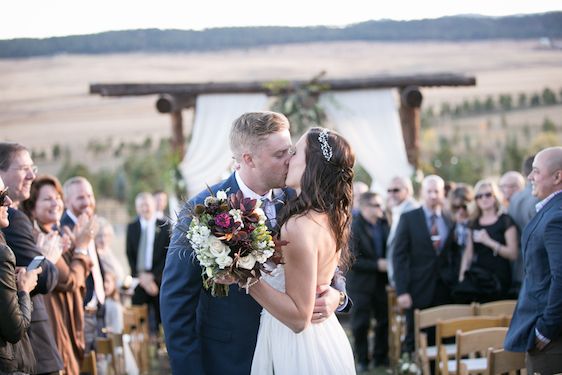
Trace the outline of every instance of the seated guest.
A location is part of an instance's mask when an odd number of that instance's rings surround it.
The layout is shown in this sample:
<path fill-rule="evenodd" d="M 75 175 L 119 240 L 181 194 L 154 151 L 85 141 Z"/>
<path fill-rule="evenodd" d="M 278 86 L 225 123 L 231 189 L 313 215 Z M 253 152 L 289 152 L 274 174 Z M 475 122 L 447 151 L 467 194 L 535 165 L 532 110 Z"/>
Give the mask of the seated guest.
<path fill-rule="evenodd" d="M 516 259 L 518 255 L 518 242 L 516 226 L 510 216 L 501 212 L 501 195 L 495 183 L 488 180 L 480 180 L 475 187 L 475 199 L 476 207 L 471 219 L 470 229 L 465 250 L 461 264 L 459 278 L 460 283 L 454 291 L 455 298 L 459 303 L 482 302 L 487 302 L 507 298 L 507 294 L 511 285 L 511 266 L 510 262 Z"/>
<path fill-rule="evenodd" d="M 37 275 L 42 271 L 40 267 L 27 272 L 25 268 L 21 268 L 16 272 L 16 258 L 11 249 L 7 246 L 2 232 L 0 232 L 0 356 L 0 374 L 29 374 L 35 372 L 35 358 L 27 332 L 31 323 L 31 315 L 32 307 L 30 293 L 35 287 L 37 283 Z M 13 202 L 7 195 L 7 191 L 0 177 L 0 229 L 9 226 L 8 207 Z"/>
<path fill-rule="evenodd" d="M 43 244 L 42 248 L 49 247 L 59 247 L 62 255 L 55 264 L 59 274 L 58 282 L 54 291 L 46 295 L 44 299 L 53 329 L 54 337 L 59 352 L 63 360 L 65 374 L 79 374 L 79 364 L 84 356 L 85 344 L 83 332 L 84 327 L 83 298 L 85 287 L 85 281 L 91 266 L 91 262 L 87 254 L 87 246 L 92 237 L 91 228 L 92 223 L 82 220 L 80 225 L 75 226 L 74 231 L 61 236 L 57 230 L 63 211 L 63 193 L 61 185 L 55 177 L 49 176 L 43 176 L 38 178 L 32 183 L 29 198 L 22 202 L 22 209 L 34 223 L 35 234 L 38 242 Z"/>

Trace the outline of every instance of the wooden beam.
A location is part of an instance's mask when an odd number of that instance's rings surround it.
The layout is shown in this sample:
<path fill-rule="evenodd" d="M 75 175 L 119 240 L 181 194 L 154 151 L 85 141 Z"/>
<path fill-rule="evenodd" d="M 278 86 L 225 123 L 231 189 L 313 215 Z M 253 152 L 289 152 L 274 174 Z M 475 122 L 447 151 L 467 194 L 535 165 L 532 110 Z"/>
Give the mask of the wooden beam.
<path fill-rule="evenodd" d="M 273 81 L 231 82 L 184 83 L 132 83 L 110 84 L 90 84 L 90 94 L 98 94 L 102 96 L 131 96 L 164 94 L 188 96 L 195 96 L 201 94 L 232 93 L 265 93 L 272 96 L 271 84 L 284 87 L 286 91 L 291 91 L 300 86 L 305 85 L 310 81 Z M 475 77 L 448 73 L 437 73 L 435 74 L 424 74 L 401 76 L 377 76 L 365 78 L 322 80 L 316 81 L 320 85 L 325 85 L 327 90 L 334 91 L 386 88 L 414 86 L 423 87 L 452 86 L 473 86 L 477 83 Z"/>

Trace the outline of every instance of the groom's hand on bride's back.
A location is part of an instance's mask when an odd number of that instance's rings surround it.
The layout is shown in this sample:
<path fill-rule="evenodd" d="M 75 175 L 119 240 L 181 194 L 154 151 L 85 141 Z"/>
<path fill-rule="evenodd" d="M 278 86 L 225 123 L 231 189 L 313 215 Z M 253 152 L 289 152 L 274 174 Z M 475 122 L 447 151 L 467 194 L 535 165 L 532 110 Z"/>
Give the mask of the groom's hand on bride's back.
<path fill-rule="evenodd" d="M 317 287 L 316 295 L 317 295 L 311 321 L 314 324 L 323 322 L 335 312 L 339 305 L 340 299 L 340 292 L 329 285 L 325 284 Z"/>

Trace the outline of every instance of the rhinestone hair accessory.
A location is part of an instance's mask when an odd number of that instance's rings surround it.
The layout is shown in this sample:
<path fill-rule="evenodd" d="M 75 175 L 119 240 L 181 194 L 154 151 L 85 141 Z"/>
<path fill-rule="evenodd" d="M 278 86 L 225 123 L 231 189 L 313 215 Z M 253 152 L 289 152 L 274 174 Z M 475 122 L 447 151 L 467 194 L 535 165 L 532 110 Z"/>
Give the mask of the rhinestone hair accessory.
<path fill-rule="evenodd" d="M 328 140 L 328 131 L 327 129 L 323 129 L 319 135 L 318 138 L 324 158 L 328 161 L 330 161 L 332 157 L 333 153 L 332 147 L 329 145 Z"/>

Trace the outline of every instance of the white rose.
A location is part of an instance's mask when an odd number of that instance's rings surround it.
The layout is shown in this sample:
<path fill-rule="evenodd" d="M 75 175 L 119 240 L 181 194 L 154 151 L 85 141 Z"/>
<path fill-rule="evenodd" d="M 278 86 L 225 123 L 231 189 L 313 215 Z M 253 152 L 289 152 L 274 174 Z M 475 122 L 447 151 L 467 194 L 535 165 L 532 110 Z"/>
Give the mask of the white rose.
<path fill-rule="evenodd" d="M 229 249 L 221 240 L 216 237 L 212 235 L 210 236 L 209 237 L 209 249 L 211 253 L 214 257 L 219 257 L 228 255 Z"/>
<path fill-rule="evenodd" d="M 223 269 L 231 265 L 233 261 L 233 258 L 225 254 L 221 256 L 220 256 L 215 259 L 215 261 L 218 265 L 220 269 Z"/>
<path fill-rule="evenodd" d="M 256 260 L 261 264 L 262 264 L 267 261 L 267 259 L 273 255 L 273 251 L 267 250 L 266 251 L 260 252 L 256 252 Z"/>
<path fill-rule="evenodd" d="M 267 219 L 267 218 L 262 208 L 256 207 L 254 210 L 254 212 L 258 214 L 260 224 L 264 224 Z"/>
<path fill-rule="evenodd" d="M 250 270 L 253 269 L 254 266 L 256 262 L 256 258 L 251 254 L 247 256 L 239 258 L 238 263 L 237 262 L 238 267 Z"/>
<path fill-rule="evenodd" d="M 225 191 L 221 190 L 219 190 L 216 194 L 217 199 L 221 200 L 225 200 L 227 199 L 227 195 Z"/>

